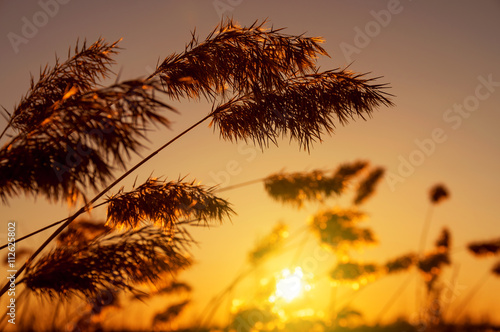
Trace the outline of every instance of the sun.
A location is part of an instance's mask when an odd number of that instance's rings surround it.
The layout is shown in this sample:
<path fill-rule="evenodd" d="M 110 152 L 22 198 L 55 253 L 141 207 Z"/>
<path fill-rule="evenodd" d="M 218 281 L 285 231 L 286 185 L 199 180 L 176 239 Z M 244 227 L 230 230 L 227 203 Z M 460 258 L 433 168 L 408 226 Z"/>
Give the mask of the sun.
<path fill-rule="evenodd" d="M 270 296 L 269 301 L 274 302 L 278 299 L 282 299 L 286 301 L 286 302 L 290 302 L 301 295 L 304 289 L 307 289 L 306 285 L 303 279 L 304 275 L 302 270 L 300 267 L 296 267 L 293 273 L 288 269 L 282 270 L 281 275 L 278 279 L 276 283 L 276 290 L 274 294 Z"/>

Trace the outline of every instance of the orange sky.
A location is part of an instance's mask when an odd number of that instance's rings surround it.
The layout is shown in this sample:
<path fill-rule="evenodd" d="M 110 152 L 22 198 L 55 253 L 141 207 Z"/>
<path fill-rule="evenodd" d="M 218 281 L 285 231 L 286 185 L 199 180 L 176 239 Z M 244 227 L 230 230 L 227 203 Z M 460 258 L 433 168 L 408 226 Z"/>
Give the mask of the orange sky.
<path fill-rule="evenodd" d="M 427 190 L 438 181 L 447 184 L 452 198 L 436 209 L 430 231 L 429 245 L 444 225 L 451 229 L 456 253 L 452 257 L 459 269 L 457 281 L 463 290 L 451 306 L 458 305 L 495 261 L 491 259 L 477 261 L 461 248 L 469 241 L 500 236 L 498 213 L 500 154 L 500 65 L 499 21 L 500 5 L 498 1 L 355 1 L 177 1 L 113 1 L 99 2 L 93 1 L 71 2 L 47 9 L 38 2 L 0 1 L 0 25 L 3 36 L 0 40 L 0 104 L 11 111 L 28 87 L 30 73 L 37 74 L 40 66 L 54 63 L 54 52 L 63 57 L 78 38 L 92 42 L 101 36 L 110 42 L 123 38 L 116 68 L 124 80 L 148 75 L 159 59 L 184 48 L 194 27 L 202 39 L 219 22 L 221 14 L 228 15 L 243 25 L 267 18 L 274 27 L 287 27 L 286 33 L 324 37 L 324 46 L 332 58 L 319 61 L 322 69 L 342 67 L 352 63 L 350 69 L 357 72 L 370 72 L 392 86 L 396 107 L 379 109 L 369 121 L 358 121 L 337 129 L 336 134 L 315 145 L 309 154 L 285 140 L 263 152 L 249 144 L 221 142 L 217 134 L 205 125 L 196 129 L 135 173 L 144 180 L 151 173 L 176 178 L 183 175 L 209 185 L 224 179 L 218 175 L 231 163 L 238 166 L 225 184 L 230 185 L 264 177 L 279 170 L 294 171 L 336 168 L 340 163 L 361 159 L 386 167 L 389 177 L 379 187 L 378 194 L 363 208 L 370 216 L 368 224 L 378 235 L 380 245 L 363 253 L 360 257 L 379 261 L 417 248 L 421 229 L 428 203 Z M 276 203 L 267 196 L 260 183 L 224 193 L 220 195 L 231 201 L 238 215 L 225 225 L 208 229 L 194 229 L 193 234 L 201 246 L 193 250 L 198 264 L 181 276 L 194 286 L 194 310 L 199 310 L 237 274 L 257 238 L 267 233 L 277 221 L 284 220 L 293 230 L 302 226 L 318 207 L 313 204 L 300 211 Z M 35 201 L 21 197 L 0 208 L 3 221 L 18 220 L 20 236 L 68 215 L 64 205 L 49 205 L 42 199 Z M 407 277 L 401 276 L 382 279 L 362 293 L 353 304 L 373 320 L 378 310 Z M 172 129 L 152 134 L 152 147 L 158 147 L 207 113 L 212 106 L 204 102 L 173 103 L 182 113 L 171 117 L 175 123 Z M 478 314 L 499 312 L 496 294 L 500 293 L 500 280 L 491 277 L 468 306 Z M 385 318 L 390 319 L 401 313 L 412 314 L 415 310 L 415 286 L 411 285 Z M 24 26 L 45 11 L 51 12 L 35 31 L 28 31 Z M 44 233 L 33 238 L 33 245 L 43 240 L 48 234 Z M 14 34 L 23 38 L 23 42 L 12 42 Z M 246 297 L 244 289 L 234 296 Z M 444 277 L 451 278 L 452 266 Z M 103 211 L 96 211 L 95 216 L 102 216 Z M 0 119 L 0 129 L 6 124 Z M 131 184 L 135 174 L 125 184 Z"/>

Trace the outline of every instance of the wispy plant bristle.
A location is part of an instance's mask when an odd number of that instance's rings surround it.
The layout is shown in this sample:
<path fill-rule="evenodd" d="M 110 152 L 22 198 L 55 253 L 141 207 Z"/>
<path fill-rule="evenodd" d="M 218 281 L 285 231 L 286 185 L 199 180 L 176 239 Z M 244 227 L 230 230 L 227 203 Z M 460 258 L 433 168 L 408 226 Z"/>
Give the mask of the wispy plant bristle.
<path fill-rule="evenodd" d="M 360 184 L 358 188 L 356 196 L 354 200 L 354 204 L 358 205 L 362 203 L 368 199 L 375 192 L 375 188 L 378 182 L 380 181 L 384 174 L 385 170 L 379 167 L 370 172 L 366 177 Z"/>
<path fill-rule="evenodd" d="M 410 254 L 403 255 L 391 260 L 387 261 L 385 264 L 386 272 L 390 274 L 404 271 L 408 270 L 411 266 L 415 265 L 417 261 L 417 255 L 413 253 L 408 253 Z"/>
<path fill-rule="evenodd" d="M 57 237 L 57 244 L 60 246 L 86 246 L 90 242 L 95 239 L 111 232 L 112 228 L 106 226 L 104 221 L 81 220 L 77 220 L 67 227 L 68 228 Z"/>
<path fill-rule="evenodd" d="M 261 262 L 267 257 L 281 248 L 284 242 L 284 240 L 288 235 L 288 227 L 282 223 L 278 223 L 272 230 L 269 234 L 260 240 L 256 245 L 250 252 L 248 257 L 251 264 L 256 265 Z"/>
<path fill-rule="evenodd" d="M 471 243 L 467 246 L 470 252 L 477 256 L 491 256 L 495 255 L 500 254 L 500 239 L 494 239 L 492 240 L 487 241 L 475 242 Z"/>
<path fill-rule="evenodd" d="M 190 300 L 185 300 L 176 304 L 170 305 L 162 312 L 156 314 L 153 318 L 153 327 L 157 324 L 170 322 L 171 321 L 180 315 L 181 313 L 190 302 Z"/>
<path fill-rule="evenodd" d="M 80 49 L 77 43 L 74 52 L 74 56 L 70 57 L 62 63 L 56 57 L 56 63 L 53 68 L 46 66 L 40 73 L 38 81 L 36 83 L 31 78 L 31 86 L 29 92 L 22 99 L 13 113 L 13 117 L 12 126 L 24 132 L 29 132 L 34 129 L 44 121 L 58 111 L 52 105 L 62 101 L 69 92 L 76 90 L 80 94 L 95 88 L 100 79 L 106 78 L 110 72 L 110 66 L 115 63 L 113 56 L 117 54 L 117 45 L 118 41 L 110 44 L 106 43 L 103 39 L 100 39 L 88 47 L 85 41 Z"/>
<path fill-rule="evenodd" d="M 48 106 L 50 113 L 40 124 L 18 134 L 0 150 L 0 196 L 5 202 L 8 197 L 17 196 L 22 192 L 33 194 L 41 194 L 52 200 L 66 199 L 72 202 L 79 197 L 84 197 L 88 188 L 97 189 L 106 184 L 117 165 L 123 167 L 131 153 L 137 153 L 142 146 L 145 130 L 152 124 L 169 125 L 168 120 L 159 112 L 163 109 L 172 109 L 157 99 L 154 92 L 161 88 L 157 81 L 148 81 L 136 80 L 119 83 L 108 87 L 71 95 Z"/>
<path fill-rule="evenodd" d="M 368 278 L 372 277 L 378 272 L 380 268 L 375 264 L 365 264 L 354 262 L 342 262 L 337 264 L 335 268 L 330 272 L 330 276 L 334 281 L 342 283 L 366 282 Z"/>
<path fill-rule="evenodd" d="M 316 213 L 311 222 L 311 228 L 313 233 L 317 234 L 321 243 L 336 252 L 342 253 L 345 248 L 355 248 L 364 245 L 372 244 L 376 242 L 375 236 L 371 230 L 367 228 L 361 228 L 355 224 L 363 219 L 365 215 L 360 212 L 352 210 L 346 210 L 332 209 Z"/>
<path fill-rule="evenodd" d="M 168 182 L 150 178 L 146 182 L 129 192 L 120 192 L 108 198 L 108 216 L 107 223 L 113 227 L 135 228 L 145 223 L 152 223 L 167 231 L 174 231 L 178 221 L 188 219 L 195 219 L 207 223 L 211 221 L 222 222 L 225 218 L 229 218 L 234 212 L 226 200 L 217 197 L 212 193 L 213 189 L 192 183 L 187 183 L 180 180 L 176 182 Z"/>
<path fill-rule="evenodd" d="M 313 142 L 320 141 L 325 133 L 333 133 L 336 123 L 345 124 L 356 117 L 365 118 L 370 116 L 375 108 L 382 105 L 392 105 L 388 95 L 383 92 L 384 85 L 370 85 L 370 79 L 365 79 L 346 71 L 338 71 L 333 70 L 320 73 L 311 74 L 287 80 L 282 88 L 271 90 L 263 91 L 257 95 L 253 93 L 234 98 L 216 108 L 213 112 L 213 122 L 220 130 L 220 136 L 224 139 L 232 141 L 243 140 L 249 140 L 263 148 L 271 143 L 277 144 L 277 140 L 282 136 L 289 135 L 291 140 L 296 140 L 302 148 L 309 150 Z"/>
<path fill-rule="evenodd" d="M 64 246 L 56 248 L 28 268 L 25 276 L 21 282 L 25 283 L 27 287 L 36 293 L 52 297 L 57 295 L 65 297 L 75 294 L 90 298 L 98 295 L 101 291 L 109 289 L 116 289 L 132 291 L 139 285 L 146 283 L 157 283 L 161 277 L 166 272 L 175 274 L 179 270 L 187 267 L 192 263 L 185 248 L 191 243 L 185 238 L 173 238 L 157 228 L 148 226 L 116 235 L 100 236 L 85 246 Z"/>
<path fill-rule="evenodd" d="M 331 175 L 327 172 L 320 170 L 315 170 L 308 172 L 284 173 L 282 172 L 268 176 L 264 181 L 266 191 L 272 198 L 283 203 L 290 203 L 300 207 L 307 201 L 321 201 L 333 195 L 338 195 L 342 193 L 353 177 L 366 167 L 367 163 L 359 161 L 352 163 L 347 163 L 342 165 Z"/>
<path fill-rule="evenodd" d="M 443 201 L 448 198 L 449 198 L 450 195 L 448 190 L 445 186 L 441 184 L 437 184 L 431 188 L 429 193 L 430 199 L 432 204 L 437 204 Z"/>
<path fill-rule="evenodd" d="M 183 53 L 169 55 L 158 67 L 153 75 L 158 75 L 164 84 L 166 92 L 176 98 L 183 97 L 198 97 L 202 95 L 212 98 L 218 95 L 223 95 L 230 88 L 235 95 L 255 93 L 260 90 L 280 89 L 283 85 L 285 79 L 299 74 L 303 74 L 314 71 L 316 56 L 328 54 L 320 45 L 322 39 L 299 36 L 292 36 L 281 33 L 279 29 L 264 29 L 264 22 L 259 25 L 256 21 L 251 27 L 240 27 L 231 20 L 222 22 L 203 42 L 199 43 L 195 35 Z"/>

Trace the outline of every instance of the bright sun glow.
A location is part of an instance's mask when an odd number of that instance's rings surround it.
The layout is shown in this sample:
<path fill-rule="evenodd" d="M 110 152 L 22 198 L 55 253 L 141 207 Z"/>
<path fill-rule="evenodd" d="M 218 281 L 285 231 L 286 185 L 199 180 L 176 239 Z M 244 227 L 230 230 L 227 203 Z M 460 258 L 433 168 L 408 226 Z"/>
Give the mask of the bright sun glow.
<path fill-rule="evenodd" d="M 284 269 L 281 273 L 281 277 L 277 280 L 275 293 L 269 299 L 270 302 L 275 302 L 279 298 L 281 298 L 288 302 L 289 302 L 298 297 L 306 287 L 305 286 L 303 280 L 304 275 L 301 268 L 297 267 L 292 274 L 289 269 Z"/>

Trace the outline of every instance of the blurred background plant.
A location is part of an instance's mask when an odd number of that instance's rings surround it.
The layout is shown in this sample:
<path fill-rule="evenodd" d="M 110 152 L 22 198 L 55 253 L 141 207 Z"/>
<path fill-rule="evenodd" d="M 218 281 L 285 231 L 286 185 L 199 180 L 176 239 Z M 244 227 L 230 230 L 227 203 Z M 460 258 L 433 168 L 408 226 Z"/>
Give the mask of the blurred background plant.
<path fill-rule="evenodd" d="M 273 174 L 263 179 L 265 189 L 271 198 L 280 203 L 300 209 L 306 208 L 317 209 L 303 227 L 291 234 L 283 222 L 278 223 L 268 235 L 263 236 L 249 252 L 248 268 L 236 277 L 229 287 L 217 295 L 205 311 L 205 315 L 212 318 L 225 300 L 228 304 L 228 326 L 216 328 L 210 327 L 210 319 L 201 321 L 196 330 L 227 331 L 405 331 L 485 331 L 492 327 L 486 323 L 477 325 L 459 324 L 455 314 L 447 321 L 445 316 L 450 304 L 448 296 L 450 282 L 442 280 L 444 269 L 452 264 L 452 255 L 458 248 L 452 248 L 451 233 L 447 227 L 442 229 L 431 249 L 424 248 L 434 207 L 450 197 L 449 190 L 442 184 L 435 185 L 429 191 L 430 208 L 423 223 L 420 239 L 421 247 L 410 253 L 404 253 L 384 262 L 366 262 L 353 257 L 353 253 L 377 244 L 375 232 L 370 228 L 359 226 L 368 216 L 359 209 L 376 191 L 376 187 L 384 172 L 383 167 L 373 167 L 363 160 L 341 165 L 334 171 L 315 170 L 307 172 Z M 417 316 L 400 320 L 392 324 L 367 326 L 362 311 L 351 306 L 355 297 L 370 284 L 383 277 L 404 272 L 411 278 L 417 273 L 420 277 L 419 289 L 423 288 L 425 292 L 417 292 Z M 500 242 L 495 239 L 488 241 L 478 241 L 468 245 L 469 251 L 480 257 L 500 255 Z M 253 289 L 253 298 L 236 297 L 236 285 L 253 276 L 256 280 Z M 379 319 L 383 316 L 402 294 L 411 279 L 407 279 L 393 295 L 383 299 Z M 330 302 L 322 309 L 318 309 L 317 298 L 319 294 L 324 297 L 330 293 Z M 462 312 L 477 287 L 458 305 L 455 313 Z M 351 293 L 339 300 L 337 295 L 339 289 L 344 287 L 352 289 Z M 500 262 L 487 275 L 499 275 Z M 309 262 L 308 258 L 316 260 L 317 265 L 305 264 L 301 267 L 298 262 Z M 285 269 L 282 256 L 293 256 Z M 326 254 L 321 256 L 315 255 L 311 245 Z M 318 265 L 332 265 L 329 271 L 318 269 Z M 337 202 L 350 202 L 347 207 L 340 207 Z M 325 278 L 329 281 L 326 285 L 318 282 Z M 308 245 L 308 252 L 303 251 Z"/>

